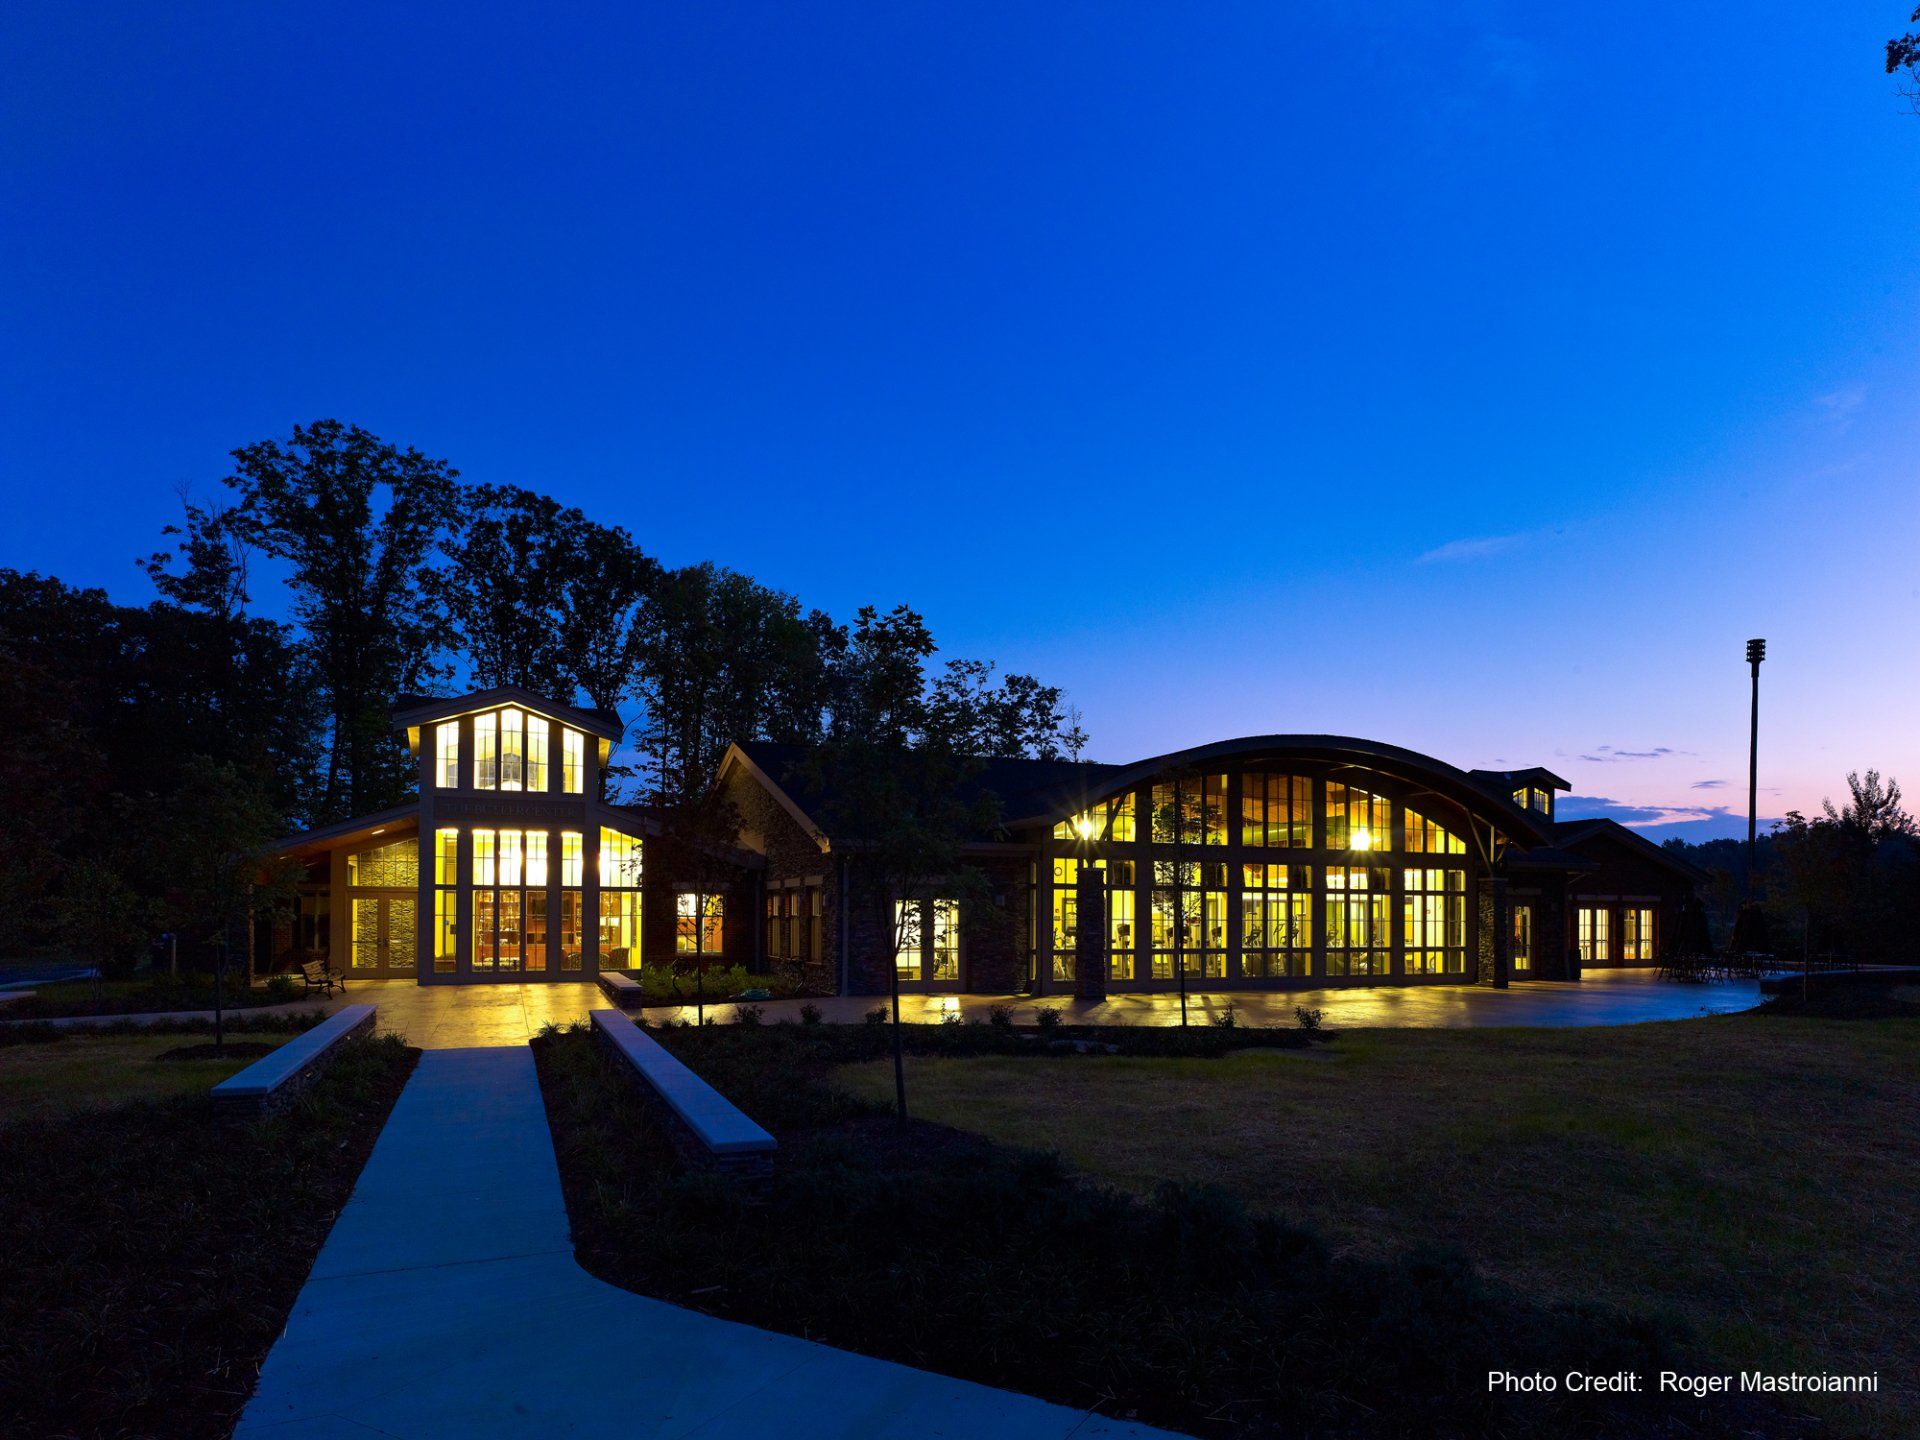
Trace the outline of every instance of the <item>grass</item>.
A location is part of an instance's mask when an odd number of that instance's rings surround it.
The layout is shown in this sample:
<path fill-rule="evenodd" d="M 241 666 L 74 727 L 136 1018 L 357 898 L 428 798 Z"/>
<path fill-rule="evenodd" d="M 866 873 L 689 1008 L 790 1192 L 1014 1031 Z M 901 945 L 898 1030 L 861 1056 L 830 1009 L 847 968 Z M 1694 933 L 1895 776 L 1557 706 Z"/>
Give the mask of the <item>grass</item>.
<path fill-rule="evenodd" d="M 1689 1368 L 1696 1355 L 1664 1327 L 1582 1304 L 1542 1305 L 1485 1281 L 1458 1256 L 1429 1250 L 1374 1259 L 1335 1255 L 1310 1232 L 1270 1217 L 1215 1188 L 1164 1185 L 1145 1197 L 1074 1178 L 1049 1156 L 923 1122 L 901 1127 L 877 1104 L 831 1083 L 836 1061 L 885 1051 L 882 1027 L 732 1026 L 658 1031 L 661 1041 L 781 1139 L 774 1178 L 757 1188 L 682 1166 L 660 1113 L 582 1030 L 549 1032 L 534 1043 L 579 1259 L 608 1282 L 732 1318 L 1067 1404 L 1210 1436 L 1552 1436 L 1781 1433 L 1779 1412 L 1749 1403 L 1716 1410 L 1670 1398 L 1492 1397 L 1484 1377 L 1496 1364 L 1541 1371 Z M 1221 1070 L 1235 1060 L 1117 1060 L 1048 1055 L 1032 1048 L 1000 1058 L 914 1061 L 915 1073 L 954 1064 L 1044 1086 L 1055 1072 L 1094 1075 L 1115 1064 Z M 1273 1070 L 1332 1068 L 1300 1054 L 1264 1054 Z M 922 1045 L 964 1027 L 917 1027 Z"/>
<path fill-rule="evenodd" d="M 202 1042 L 203 1037 L 146 1033 L 103 1036 L 71 1030 L 49 1043 L 0 1047 L 0 1124 L 30 1118 L 73 1114 L 143 1100 L 159 1100 L 202 1093 L 251 1061 L 247 1058 L 160 1060 L 166 1052 Z M 245 1035 L 237 1043 L 279 1043 L 292 1037 L 290 1032 Z"/>
<path fill-rule="evenodd" d="M 1675 1316 L 1736 1367 L 1880 1373 L 1879 1396 L 1820 1398 L 1818 1411 L 1848 1427 L 1888 1436 L 1920 1433 L 1920 1396 L 1910 1361 L 1920 1344 L 1920 1293 L 1911 1259 L 1920 1245 L 1920 1143 L 1913 1126 L 1920 1089 L 1920 1023 L 1894 1005 L 1857 1020 L 1759 1014 L 1599 1030 L 1353 1031 L 1313 1058 L 1250 1052 L 1211 1062 L 1117 1058 L 1043 1067 L 999 1058 L 913 1061 L 908 1084 L 917 1114 L 1014 1144 L 1056 1148 L 1071 1164 L 1140 1194 L 1166 1179 L 1209 1182 L 1325 1236 L 1343 1254 L 1377 1259 L 1424 1240 L 1458 1248 L 1489 1276 L 1540 1300 L 1591 1300 L 1637 1312 Z M 874 1101 L 891 1095 L 891 1067 L 876 1062 L 840 1072 L 851 1096 Z"/>
<path fill-rule="evenodd" d="M 214 1006 L 214 985 L 210 976 L 188 975 L 176 980 L 164 974 L 101 982 L 97 987 L 92 980 L 65 981 L 36 987 L 29 993 L 0 1003 L 0 1020 L 38 1019 L 59 1017 L 211 1010 Z M 297 978 L 278 977 L 262 986 L 248 987 L 240 976 L 230 976 L 224 988 L 223 1006 L 234 1011 L 299 1001 L 308 994 Z"/>
<path fill-rule="evenodd" d="M 342 1206 L 418 1053 L 389 1036 L 355 1041 L 287 1114 L 252 1125 L 217 1124 L 204 1094 L 26 1120 L 0 1127 L 0 1418 L 0 1436 L 198 1439 L 228 1436 L 338 1209 Z M 32 1049 L 57 1052 L 65 1041 Z"/>

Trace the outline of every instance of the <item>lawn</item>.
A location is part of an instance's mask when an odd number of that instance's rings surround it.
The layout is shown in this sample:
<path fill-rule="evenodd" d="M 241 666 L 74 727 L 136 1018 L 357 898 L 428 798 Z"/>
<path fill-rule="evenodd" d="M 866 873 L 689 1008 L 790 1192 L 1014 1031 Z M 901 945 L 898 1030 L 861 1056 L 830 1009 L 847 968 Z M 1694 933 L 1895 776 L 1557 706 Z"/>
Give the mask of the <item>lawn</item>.
<path fill-rule="evenodd" d="M 773 1177 L 756 1187 L 685 1166 L 655 1106 L 584 1032 L 544 1034 L 534 1046 L 580 1263 L 608 1282 L 698 1309 L 967 1379 L 1205 1436 L 1521 1436 L 1778 1435 L 1793 1433 L 1779 1410 L 1747 1401 L 1710 1408 L 1664 1396 L 1490 1396 L 1485 1375 L 1500 1362 L 1528 1372 L 1690 1369 L 1708 1357 L 1661 1326 L 1596 1306 L 1545 1303 L 1486 1282 L 1458 1257 L 1428 1252 L 1377 1259 L 1332 1254 L 1316 1236 L 1210 1188 L 1169 1186 L 1143 1197 L 1073 1177 L 1048 1156 L 923 1121 L 901 1126 L 877 1104 L 833 1085 L 836 1064 L 887 1053 L 884 1026 L 727 1026 L 655 1032 L 685 1061 L 780 1139 Z M 1059 1074 L 1104 1071 L 1110 1061 L 1060 1053 L 991 1026 L 908 1026 L 910 1046 L 925 1053 L 1005 1053 L 995 1060 L 913 1060 L 914 1074 L 949 1062 L 1044 1088 Z M 1274 1069 L 1333 1070 L 1297 1049 L 1261 1059 Z M 1231 1035 L 1153 1031 L 1154 1044 L 1230 1042 Z M 1230 1060 L 1126 1060 L 1124 1064 L 1218 1068 Z"/>
<path fill-rule="evenodd" d="M 53 1018 L 68 1016 L 148 1013 L 178 1011 L 211 1011 L 214 1007 L 214 985 L 210 976 L 188 975 L 177 979 L 161 974 L 95 983 L 89 980 L 68 980 L 37 986 L 29 993 L 0 1002 L 0 1020 Z M 223 1007 L 234 1010 L 294 1002 L 310 997 L 299 977 L 276 977 L 264 985 L 248 987 L 240 975 L 233 975 L 224 986 Z"/>
<path fill-rule="evenodd" d="M 0 1123 L 0 1421 L 0 1435 L 78 1440 L 218 1440 L 230 1433 L 264 1360 L 417 1055 L 392 1036 L 355 1041 L 286 1115 L 255 1124 L 217 1122 L 204 1092 Z M 25 1052 L 54 1065 L 79 1056 L 64 1040 L 0 1050 L 0 1063 L 13 1064 Z M 197 1044 L 205 1035 L 77 1041 L 83 1047 Z M 175 1083 L 138 1069 L 197 1063 L 148 1060 L 126 1066 L 148 1092 Z"/>
<path fill-rule="evenodd" d="M 908 1080 L 916 1114 L 1013 1143 L 1058 1150 L 1073 1166 L 1141 1193 L 1165 1179 L 1210 1183 L 1322 1235 L 1342 1253 L 1378 1259 L 1430 1240 L 1458 1247 L 1486 1273 L 1537 1299 L 1594 1300 L 1629 1311 L 1679 1316 L 1715 1354 L 1740 1367 L 1880 1373 L 1878 1397 L 1820 1401 L 1823 1413 L 1883 1435 L 1920 1433 L 1920 1398 L 1911 1361 L 1920 1351 L 1920 1140 L 1913 1125 L 1920 1096 L 1920 1018 L 1844 1020 L 1750 1015 L 1599 1030 L 1355 1031 L 1314 1052 L 1249 1052 L 1214 1061 L 1113 1057 L 1042 1066 L 1001 1058 L 912 1060 Z M 891 1068 L 871 1063 L 839 1072 L 850 1093 L 872 1100 L 891 1095 Z"/>
<path fill-rule="evenodd" d="M 0 1048 L 0 1124 L 22 1119 L 98 1109 L 136 1101 L 206 1093 L 212 1086 L 249 1063 L 253 1056 L 241 1054 L 224 1058 L 161 1059 L 167 1052 L 210 1044 L 211 1036 L 195 1034 L 90 1035 L 84 1031 L 69 1031 L 61 1038 L 44 1043 L 12 1045 Z M 232 1046 L 276 1045 L 291 1037 L 291 1032 L 239 1035 L 229 1038 Z"/>

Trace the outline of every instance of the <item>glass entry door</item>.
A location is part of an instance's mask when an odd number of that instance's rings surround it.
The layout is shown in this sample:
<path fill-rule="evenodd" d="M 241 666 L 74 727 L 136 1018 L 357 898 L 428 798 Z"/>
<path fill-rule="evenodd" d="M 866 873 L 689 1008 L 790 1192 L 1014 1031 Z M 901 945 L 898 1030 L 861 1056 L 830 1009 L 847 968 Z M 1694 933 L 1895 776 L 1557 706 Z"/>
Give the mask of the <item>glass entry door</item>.
<path fill-rule="evenodd" d="M 351 898 L 351 968 L 356 971 L 381 970 L 411 972 L 415 969 L 417 952 L 417 895 L 355 895 Z"/>

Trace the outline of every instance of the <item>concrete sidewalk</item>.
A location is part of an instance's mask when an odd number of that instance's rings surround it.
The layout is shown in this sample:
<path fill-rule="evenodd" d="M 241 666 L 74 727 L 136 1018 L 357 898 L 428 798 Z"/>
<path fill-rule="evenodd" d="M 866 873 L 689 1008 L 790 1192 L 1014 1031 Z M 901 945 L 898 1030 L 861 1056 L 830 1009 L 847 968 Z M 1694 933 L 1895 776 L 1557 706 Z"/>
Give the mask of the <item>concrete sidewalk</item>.
<path fill-rule="evenodd" d="M 816 1440 L 987 1436 L 1087 1440 L 1168 1434 L 699 1314 L 612 1287 L 587 1275 L 573 1260 L 563 1196 L 531 1054 L 524 1046 L 427 1052 L 403 1093 L 265 1365 L 235 1440 L 362 1440 L 381 1435 L 407 1440 L 478 1437 L 799 1437 Z"/>

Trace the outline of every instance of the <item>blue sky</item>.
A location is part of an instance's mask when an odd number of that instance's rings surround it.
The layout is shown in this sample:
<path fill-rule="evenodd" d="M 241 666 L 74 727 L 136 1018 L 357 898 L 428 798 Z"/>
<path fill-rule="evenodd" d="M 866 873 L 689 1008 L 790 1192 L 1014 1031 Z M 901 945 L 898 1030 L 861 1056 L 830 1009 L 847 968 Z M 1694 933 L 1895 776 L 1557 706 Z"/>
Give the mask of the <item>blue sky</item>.
<path fill-rule="evenodd" d="M 0 20 L 0 480 L 11 499 L 0 561 L 143 597 L 134 563 L 175 509 L 176 485 L 215 486 L 228 448 L 333 415 L 449 458 L 470 477 L 539 487 L 631 530 L 667 561 L 714 558 L 834 611 L 907 600 L 926 612 L 951 653 L 985 655 L 1068 686 L 1103 758 L 1122 759 L 1234 734 L 1324 730 L 1384 738 L 1470 765 L 1550 764 L 1591 804 L 1663 834 L 1731 833 L 1744 806 L 1747 636 L 1768 636 L 1761 812 L 1811 806 L 1868 764 L 1920 783 L 1920 395 L 1919 126 L 1879 68 L 1900 4 L 1683 6 L 1251 5 L 99 6 L 14 2 Z"/>

